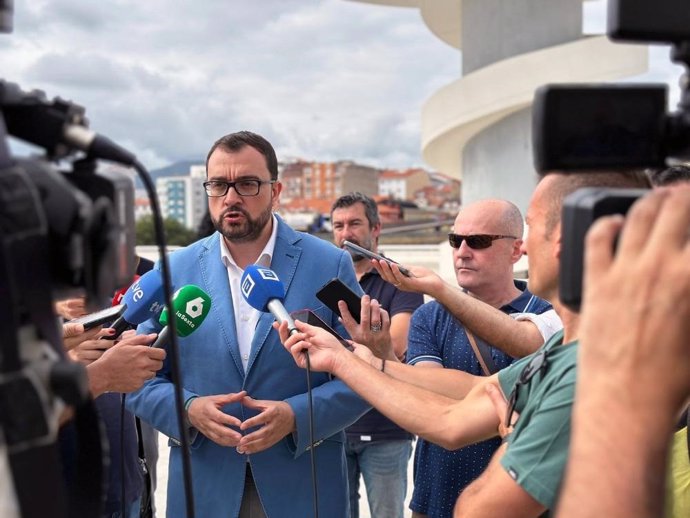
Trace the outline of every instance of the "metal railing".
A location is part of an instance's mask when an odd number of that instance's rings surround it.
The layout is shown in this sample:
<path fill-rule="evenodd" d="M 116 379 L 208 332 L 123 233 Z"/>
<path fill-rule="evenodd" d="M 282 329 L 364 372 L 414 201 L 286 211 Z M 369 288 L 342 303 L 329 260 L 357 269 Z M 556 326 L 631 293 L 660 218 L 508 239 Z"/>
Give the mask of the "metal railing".
<path fill-rule="evenodd" d="M 445 220 L 433 221 L 425 221 L 417 223 L 413 222 L 405 222 L 401 224 L 397 224 L 393 225 L 389 224 L 383 227 L 381 231 L 381 235 L 393 234 L 403 232 L 440 228 L 446 226 L 450 226 L 454 223 L 454 219 L 443 219 Z"/>

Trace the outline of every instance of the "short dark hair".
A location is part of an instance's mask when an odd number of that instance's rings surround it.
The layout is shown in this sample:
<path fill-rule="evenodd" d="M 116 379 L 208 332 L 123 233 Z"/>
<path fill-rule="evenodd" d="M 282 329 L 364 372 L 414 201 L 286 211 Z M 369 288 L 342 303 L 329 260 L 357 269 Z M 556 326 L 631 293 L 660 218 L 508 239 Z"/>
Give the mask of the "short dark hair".
<path fill-rule="evenodd" d="M 649 176 L 653 186 L 657 187 L 670 185 L 682 182 L 690 182 L 690 167 L 683 165 L 677 165 L 650 172 Z"/>
<path fill-rule="evenodd" d="M 248 131 L 240 131 L 223 136 L 218 139 L 212 146 L 207 155 L 206 162 L 206 173 L 208 177 L 208 163 L 211 156 L 215 150 L 219 148 L 227 152 L 237 152 L 247 146 L 254 148 L 265 157 L 267 168 L 273 181 L 278 180 L 278 163 L 275 151 L 271 144 L 263 137 L 255 133 Z"/>
<path fill-rule="evenodd" d="M 349 207 L 357 203 L 362 203 L 364 206 L 367 219 L 371 228 L 377 225 L 380 221 L 378 210 L 376 203 L 373 199 L 359 192 L 352 192 L 338 198 L 333 204 L 330 211 L 331 216 L 336 209 Z"/>
<path fill-rule="evenodd" d="M 559 181 L 550 186 L 550 204 L 546 217 L 545 231 L 547 236 L 552 232 L 561 221 L 561 216 L 563 201 L 565 197 L 581 188 L 590 187 L 627 188 L 649 189 L 651 185 L 648 177 L 644 171 L 603 171 L 599 172 L 573 173 L 551 173 L 558 175 Z M 549 176 L 545 175 L 542 180 Z"/>

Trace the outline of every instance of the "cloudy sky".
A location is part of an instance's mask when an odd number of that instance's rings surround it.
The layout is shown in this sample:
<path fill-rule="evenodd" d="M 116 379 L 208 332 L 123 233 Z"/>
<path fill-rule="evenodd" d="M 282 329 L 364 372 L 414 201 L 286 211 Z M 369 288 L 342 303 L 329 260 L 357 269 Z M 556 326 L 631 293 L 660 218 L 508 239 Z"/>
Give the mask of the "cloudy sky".
<path fill-rule="evenodd" d="M 154 169 L 179 159 L 201 157 L 218 136 L 240 129 L 250 129 L 267 136 L 282 157 L 295 156 L 321 160 L 348 158 L 375 165 L 399 167 L 423 164 L 420 152 L 420 109 L 425 100 L 442 86 L 458 78 L 461 54 L 434 37 L 425 26 L 416 9 L 393 8 L 340 0 L 143 0 L 15 0 L 14 33 L 0 35 L 0 56 L 3 78 L 29 89 L 43 89 L 49 97 L 62 96 L 86 107 L 92 128 L 134 151 L 145 165 Z M 669 80 L 675 86 L 680 70 L 669 65 L 667 48 L 653 51 L 651 71 L 644 79 Z M 603 0 L 587 4 L 585 28 L 589 33 L 604 31 Z"/>

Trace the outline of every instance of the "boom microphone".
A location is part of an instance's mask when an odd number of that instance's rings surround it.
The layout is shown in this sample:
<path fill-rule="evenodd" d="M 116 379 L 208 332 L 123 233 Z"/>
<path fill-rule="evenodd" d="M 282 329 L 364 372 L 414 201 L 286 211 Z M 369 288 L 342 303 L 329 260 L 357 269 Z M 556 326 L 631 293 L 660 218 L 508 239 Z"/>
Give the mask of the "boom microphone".
<path fill-rule="evenodd" d="M 262 312 L 269 312 L 274 316 L 278 323 L 287 322 L 290 335 L 297 332 L 293 319 L 283 305 L 285 294 L 284 286 L 274 271 L 265 267 L 255 264 L 250 264 L 245 270 L 242 276 L 240 286 L 243 297 L 252 308 Z"/>
<path fill-rule="evenodd" d="M 126 308 L 122 314 L 110 327 L 116 330 L 114 335 L 102 338 L 106 339 L 114 339 L 127 329 L 136 327 L 139 324 L 158 314 L 163 308 L 164 301 L 162 279 L 159 270 L 151 270 L 134 282 L 128 289 L 122 298 L 122 305 Z"/>
<path fill-rule="evenodd" d="M 194 285 L 186 285 L 179 289 L 173 296 L 172 303 L 177 333 L 180 337 L 186 337 L 197 329 L 205 319 L 211 307 L 211 300 L 208 294 L 198 287 Z M 167 343 L 170 332 L 169 321 L 170 317 L 166 307 L 159 318 L 159 323 L 164 326 L 157 338 L 152 347 L 162 347 Z"/>

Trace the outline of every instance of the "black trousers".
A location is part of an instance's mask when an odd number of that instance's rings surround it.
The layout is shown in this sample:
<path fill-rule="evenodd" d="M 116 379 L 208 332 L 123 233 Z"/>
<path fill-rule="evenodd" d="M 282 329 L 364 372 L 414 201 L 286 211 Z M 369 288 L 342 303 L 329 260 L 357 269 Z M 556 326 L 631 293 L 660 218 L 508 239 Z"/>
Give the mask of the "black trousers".
<path fill-rule="evenodd" d="M 246 468 L 246 473 L 244 489 L 242 501 L 239 516 L 238 518 L 266 518 L 266 515 L 264 511 L 252 476 L 250 464 L 247 461 Z"/>

